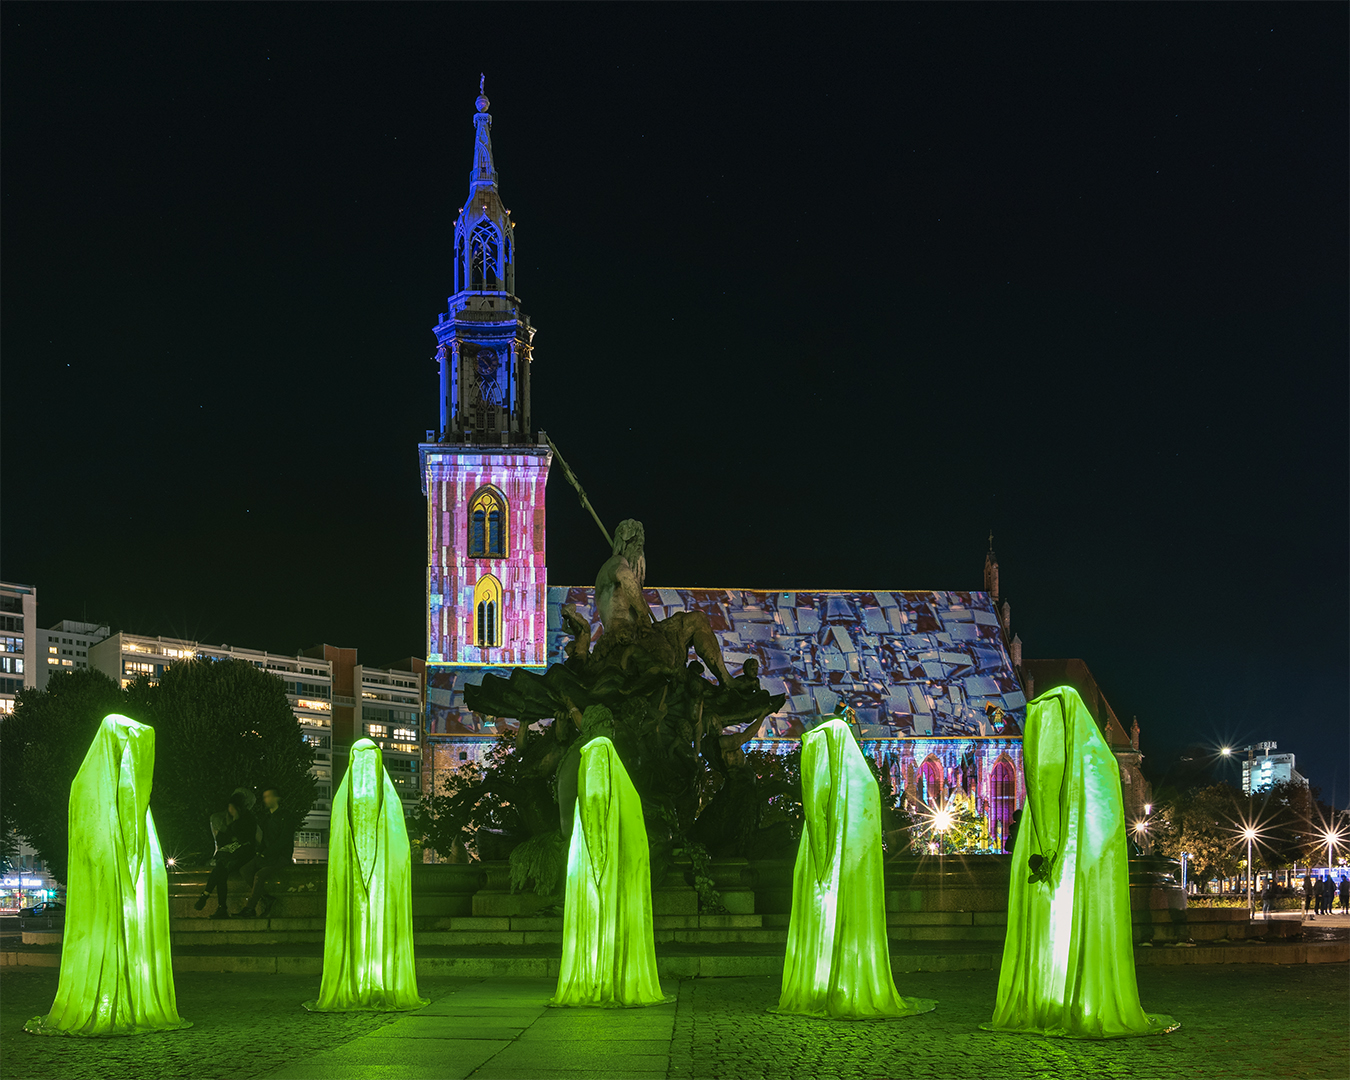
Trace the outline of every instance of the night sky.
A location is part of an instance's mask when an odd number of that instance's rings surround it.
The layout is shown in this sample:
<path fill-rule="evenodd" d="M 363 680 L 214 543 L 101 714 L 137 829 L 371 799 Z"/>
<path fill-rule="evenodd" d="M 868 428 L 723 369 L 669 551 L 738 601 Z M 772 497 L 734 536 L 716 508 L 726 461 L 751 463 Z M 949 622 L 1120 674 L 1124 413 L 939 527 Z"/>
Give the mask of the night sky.
<path fill-rule="evenodd" d="M 518 292 L 537 329 L 532 406 L 611 528 L 625 516 L 645 522 L 650 585 L 978 590 L 990 529 L 1027 657 L 1085 657 L 1124 723 L 1137 713 L 1155 773 L 1188 742 L 1272 739 L 1344 805 L 1348 717 L 1347 30 L 1346 4 L 933 6 L 35 5 L 10 1 L 0 11 L 3 370 L 3 578 L 38 586 L 40 625 L 87 616 L 130 631 L 290 652 L 320 641 L 358 647 L 365 663 L 424 652 L 425 515 L 415 446 L 437 422 L 433 325 L 451 287 L 451 225 L 467 193 L 479 72 L 486 72 L 502 195 L 519 227 Z M 556 466 L 547 499 L 549 582 L 587 584 L 608 551 Z"/>

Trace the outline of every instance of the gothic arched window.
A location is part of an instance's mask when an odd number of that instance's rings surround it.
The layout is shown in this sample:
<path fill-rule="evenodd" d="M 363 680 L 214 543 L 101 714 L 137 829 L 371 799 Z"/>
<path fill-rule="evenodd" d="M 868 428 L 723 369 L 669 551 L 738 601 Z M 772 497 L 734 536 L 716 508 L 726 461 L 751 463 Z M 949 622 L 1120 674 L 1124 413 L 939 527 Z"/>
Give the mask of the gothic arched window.
<path fill-rule="evenodd" d="M 1000 850 L 1009 851 L 1008 837 L 1013 817 L 1016 794 L 1015 777 L 1009 761 L 1000 759 L 995 765 L 990 776 L 990 826 Z"/>
<path fill-rule="evenodd" d="M 930 757 L 924 761 L 920 771 L 921 791 L 921 798 L 930 807 L 940 806 L 943 802 L 943 770 L 941 765 L 934 757 Z"/>
<path fill-rule="evenodd" d="M 470 502 L 469 521 L 469 556 L 487 558 L 505 556 L 507 549 L 507 534 L 508 518 L 506 501 L 499 491 L 485 487 L 475 494 Z"/>
<path fill-rule="evenodd" d="M 500 582 L 494 576 L 486 575 L 477 582 L 474 594 L 474 643 L 480 647 L 498 647 L 502 642 L 501 626 L 502 622 L 502 613 L 501 606 L 502 590 Z"/>
<path fill-rule="evenodd" d="M 484 220 L 475 227 L 470 238 L 471 257 L 470 278 L 470 289 L 480 289 L 495 287 L 497 280 L 499 245 L 498 235 L 491 222 Z"/>

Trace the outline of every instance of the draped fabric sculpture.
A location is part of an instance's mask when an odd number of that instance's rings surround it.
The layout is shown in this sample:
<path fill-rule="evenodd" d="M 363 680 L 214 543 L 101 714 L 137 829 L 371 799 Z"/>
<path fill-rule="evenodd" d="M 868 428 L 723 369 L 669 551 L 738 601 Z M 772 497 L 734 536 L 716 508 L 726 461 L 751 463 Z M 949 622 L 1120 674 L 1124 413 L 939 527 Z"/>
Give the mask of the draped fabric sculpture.
<path fill-rule="evenodd" d="M 660 989 L 655 960 L 648 843 L 640 799 L 609 737 L 592 737 L 580 750 L 572 815 L 565 899 L 562 958 L 556 994 L 549 1004 L 557 1006 L 627 1007 L 663 1004 L 668 1000 Z M 597 714 L 609 715 L 607 708 L 593 706 L 587 709 L 588 735 L 597 728 L 590 724 Z"/>
<path fill-rule="evenodd" d="M 1076 1038 L 1108 1038 L 1160 1033 L 1180 1026 L 1169 1016 L 1145 1014 L 1139 1001 L 1132 947 L 1126 836 L 1119 767 L 1087 707 L 1074 689 L 1061 686 L 1029 703 L 1023 745 L 1027 797 L 1014 848 L 1007 931 L 994 1018 L 985 1029 Z"/>
<path fill-rule="evenodd" d="M 332 805 L 327 880 L 327 902 L 322 983 L 318 999 L 303 1004 L 310 1011 L 393 1011 L 419 1009 L 429 1003 L 417 994 L 411 910 L 411 854 L 402 807 L 396 788 L 383 767 L 381 751 L 369 738 L 353 743 L 347 769 Z"/>
<path fill-rule="evenodd" d="M 885 1019 L 909 1016 L 933 1010 L 935 1000 L 900 997 L 891 972 L 884 903 L 879 788 L 846 721 L 832 717 L 802 737 L 801 774 L 804 817 L 803 833 L 794 870 L 792 907 L 780 1002 L 774 1012 L 835 1019 Z"/>
<path fill-rule="evenodd" d="M 51 1012 L 24 1025 L 33 1034 L 91 1036 L 132 1035 L 191 1027 L 178 1015 L 171 960 L 166 869 L 149 804 L 155 756 L 154 729 L 114 713 L 104 719 L 73 782 L 69 802 L 69 860 L 67 903 L 58 988 Z"/>

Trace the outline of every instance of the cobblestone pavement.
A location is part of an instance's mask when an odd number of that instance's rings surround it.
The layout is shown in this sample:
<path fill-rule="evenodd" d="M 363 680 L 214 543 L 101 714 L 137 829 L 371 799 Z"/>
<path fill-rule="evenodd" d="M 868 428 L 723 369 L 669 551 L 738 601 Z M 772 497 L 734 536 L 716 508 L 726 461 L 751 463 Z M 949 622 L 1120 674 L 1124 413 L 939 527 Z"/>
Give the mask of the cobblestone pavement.
<path fill-rule="evenodd" d="M 157 1080 L 161 1078 L 268 1078 L 272 1080 L 546 1080 L 863 1080 L 867 1078 L 934 1078 L 1111 1077 L 1223 1080 L 1350 1076 L 1350 965 L 1247 965 L 1140 968 L 1141 995 L 1147 1010 L 1174 1014 L 1184 1027 L 1167 1036 L 1089 1043 L 991 1034 L 976 1028 L 992 1011 L 997 972 L 910 973 L 900 978 L 902 994 L 939 999 L 935 1012 L 897 1022 L 854 1024 L 790 1019 L 765 1012 L 777 997 L 776 978 L 689 979 L 665 984 L 677 1003 L 645 1010 L 554 1010 L 545 1007 L 551 983 L 524 979 L 423 979 L 420 988 L 433 1004 L 416 1014 L 311 1015 L 298 1006 L 317 989 L 317 979 L 296 976 L 181 973 L 176 977 L 181 1013 L 196 1024 L 188 1031 L 124 1039 L 88 1040 L 34 1037 L 21 1032 L 23 1021 L 48 1010 L 56 984 L 55 970 L 6 968 L 0 976 L 0 1076 L 7 1080 Z"/>

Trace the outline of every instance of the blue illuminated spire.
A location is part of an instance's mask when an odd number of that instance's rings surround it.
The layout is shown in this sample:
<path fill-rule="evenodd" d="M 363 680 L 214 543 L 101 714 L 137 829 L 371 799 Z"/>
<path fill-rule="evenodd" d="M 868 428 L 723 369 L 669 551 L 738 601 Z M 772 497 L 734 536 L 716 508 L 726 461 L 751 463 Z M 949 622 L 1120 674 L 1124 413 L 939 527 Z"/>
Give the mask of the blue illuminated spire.
<path fill-rule="evenodd" d="M 455 272 L 454 291 L 456 296 L 471 293 L 514 294 L 514 243 L 509 211 L 503 206 L 498 189 L 498 174 L 494 165 L 491 141 L 491 117 L 487 110 L 490 103 L 483 91 L 484 77 L 480 75 L 480 92 L 476 100 L 474 157 L 468 197 L 455 221 Z"/>
<path fill-rule="evenodd" d="M 471 195 L 479 186 L 496 186 L 498 177 L 493 162 L 490 133 L 491 129 L 491 117 L 487 111 L 490 103 L 482 89 L 486 77 L 480 73 L 480 93 L 476 101 L 477 112 L 474 118 L 476 134 L 474 162 L 470 177 Z"/>
<path fill-rule="evenodd" d="M 515 243 L 513 222 L 500 197 L 491 141 L 490 103 L 483 90 L 484 79 L 481 75 L 474 117 L 475 143 L 468 196 L 455 217 L 452 256 L 452 292 L 435 328 L 440 385 L 440 441 L 467 442 L 482 440 L 497 447 L 531 440 L 529 373 L 534 332 L 515 292 Z"/>

